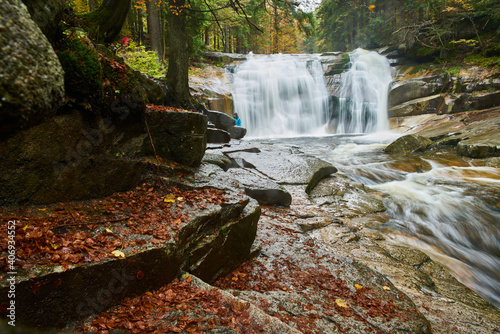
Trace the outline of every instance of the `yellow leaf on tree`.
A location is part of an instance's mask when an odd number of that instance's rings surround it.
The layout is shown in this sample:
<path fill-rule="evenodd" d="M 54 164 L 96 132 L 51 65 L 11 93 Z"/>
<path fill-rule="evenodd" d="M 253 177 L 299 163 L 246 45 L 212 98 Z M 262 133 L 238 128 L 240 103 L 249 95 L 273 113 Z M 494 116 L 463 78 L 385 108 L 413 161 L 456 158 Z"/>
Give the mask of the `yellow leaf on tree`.
<path fill-rule="evenodd" d="M 337 306 L 345 308 L 349 307 L 348 306 L 346 301 L 342 299 L 336 299 L 335 302 L 337 305 Z"/>
<path fill-rule="evenodd" d="M 374 10 L 376 6 L 374 5 L 372 5 L 367 8 L 371 11 L 373 11 Z"/>
<path fill-rule="evenodd" d="M 118 250 L 116 250 L 112 252 L 113 255 L 118 258 L 125 258 L 125 254 L 122 252 Z"/>

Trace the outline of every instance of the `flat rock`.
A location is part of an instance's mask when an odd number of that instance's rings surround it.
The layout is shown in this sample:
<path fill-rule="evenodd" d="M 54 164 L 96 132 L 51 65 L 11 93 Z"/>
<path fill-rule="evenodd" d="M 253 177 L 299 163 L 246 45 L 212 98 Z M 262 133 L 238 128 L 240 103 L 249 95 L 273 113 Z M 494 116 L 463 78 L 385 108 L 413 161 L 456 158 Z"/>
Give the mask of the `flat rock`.
<path fill-rule="evenodd" d="M 246 195 L 255 199 L 261 204 L 268 205 L 274 205 L 289 206 L 291 203 L 292 197 L 281 185 L 271 180 L 248 169 L 238 168 L 232 168 L 227 171 L 232 177 L 242 184 L 245 190 Z"/>
<path fill-rule="evenodd" d="M 302 184 L 306 185 L 306 192 L 310 192 L 320 179 L 333 173 L 337 172 L 337 169 L 331 164 L 319 159 L 302 154 L 295 154 L 278 150 L 264 151 L 258 153 L 238 152 L 226 154 L 231 158 L 239 158 L 243 159 L 252 165 L 260 172 L 280 184 Z"/>

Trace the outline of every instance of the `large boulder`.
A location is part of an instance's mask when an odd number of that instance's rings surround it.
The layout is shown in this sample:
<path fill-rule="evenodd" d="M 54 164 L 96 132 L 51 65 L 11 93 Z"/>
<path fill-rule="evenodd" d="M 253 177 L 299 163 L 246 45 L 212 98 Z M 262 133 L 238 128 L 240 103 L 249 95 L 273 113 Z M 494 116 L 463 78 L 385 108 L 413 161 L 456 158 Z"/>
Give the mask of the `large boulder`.
<path fill-rule="evenodd" d="M 424 114 L 431 114 L 438 113 L 439 110 L 445 106 L 444 99 L 443 95 L 434 95 L 432 96 L 426 97 L 409 101 L 391 108 L 388 111 L 389 117 L 399 117 L 412 116 Z"/>
<path fill-rule="evenodd" d="M 64 16 L 64 12 L 68 8 L 64 0 L 53 0 L 49 1 L 43 0 L 21 0 L 27 7 L 32 19 L 38 26 L 52 44 L 54 45 L 57 38 L 60 32 L 60 23 Z"/>
<path fill-rule="evenodd" d="M 133 142 L 138 141 L 135 145 L 140 147 L 144 136 L 139 129 L 121 126 L 118 120 L 102 119 L 94 123 L 87 122 L 77 111 L 64 115 L 55 116 L 40 124 L 19 132 L 8 139 L 0 142 L 0 150 L 2 157 L 0 164 L 0 187 L 5 190 L 0 194 L 0 206 L 34 203 L 40 204 L 65 200 L 86 199 L 108 195 L 114 192 L 126 190 L 139 184 L 147 170 L 146 166 L 138 161 L 131 159 L 133 150 L 124 147 L 134 147 Z"/>
<path fill-rule="evenodd" d="M 434 76 L 417 78 L 394 83 L 390 90 L 388 100 L 388 106 L 390 108 L 409 101 L 426 97 L 440 93 L 446 90 L 450 82 L 448 76 L 444 75 L 436 75 Z"/>
<path fill-rule="evenodd" d="M 21 128 L 26 128 L 39 123 L 48 117 L 53 116 L 64 101 L 64 73 L 60 63 L 51 45 L 38 26 L 31 18 L 25 5 L 19 0 L 4 0 L 0 4 L 0 136 L 4 137 L 13 134 Z"/>
<path fill-rule="evenodd" d="M 246 134 L 247 133 L 247 129 L 242 127 L 236 126 L 234 126 L 229 129 L 228 130 L 229 133 L 231 138 L 235 139 L 239 139 L 243 138 Z"/>
<path fill-rule="evenodd" d="M 231 140 L 230 134 L 226 131 L 221 129 L 213 128 L 207 128 L 207 143 L 215 144 L 216 143 L 227 143 Z"/>
<path fill-rule="evenodd" d="M 206 133 L 208 121 L 207 117 L 201 113 L 191 112 L 164 112 L 148 110 L 145 115 L 154 148 L 154 151 L 150 142 L 145 142 L 144 152 L 147 154 L 157 154 L 164 159 L 173 160 L 184 165 L 193 167 L 198 166 L 201 162 L 205 152 L 207 141 Z"/>
<path fill-rule="evenodd" d="M 424 151 L 433 144 L 433 141 L 425 137 L 419 135 L 409 134 L 411 135 L 406 135 L 399 138 L 387 146 L 384 150 L 387 153 L 405 153 L 420 152 Z"/>
<path fill-rule="evenodd" d="M 227 131 L 236 124 L 234 118 L 225 113 L 222 112 L 210 110 L 206 112 L 209 122 L 213 123 L 217 128 Z"/>

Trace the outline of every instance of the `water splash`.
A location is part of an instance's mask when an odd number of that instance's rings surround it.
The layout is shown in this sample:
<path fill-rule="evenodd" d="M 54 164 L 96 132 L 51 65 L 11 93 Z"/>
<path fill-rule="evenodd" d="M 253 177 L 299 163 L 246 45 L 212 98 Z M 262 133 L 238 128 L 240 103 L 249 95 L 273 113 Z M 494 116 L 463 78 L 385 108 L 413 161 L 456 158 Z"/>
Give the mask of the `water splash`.
<path fill-rule="evenodd" d="M 358 49 L 350 54 L 351 66 L 350 70 L 342 74 L 341 83 L 341 89 L 339 99 L 339 106 L 330 124 L 330 128 L 336 133 L 367 133 L 385 131 L 389 129 L 387 109 L 387 102 L 389 86 L 392 80 L 392 74 L 390 64 L 386 57 L 380 55 L 376 52 Z"/>
<path fill-rule="evenodd" d="M 232 92 L 234 103 L 234 110 L 242 120 L 242 126 L 247 128 L 247 137 L 278 137 L 317 134 L 322 131 L 328 119 L 329 97 L 326 89 L 321 62 L 314 56 L 302 57 L 294 55 L 283 55 L 255 56 L 250 54 L 247 61 L 236 67 L 232 76 L 233 81 Z"/>

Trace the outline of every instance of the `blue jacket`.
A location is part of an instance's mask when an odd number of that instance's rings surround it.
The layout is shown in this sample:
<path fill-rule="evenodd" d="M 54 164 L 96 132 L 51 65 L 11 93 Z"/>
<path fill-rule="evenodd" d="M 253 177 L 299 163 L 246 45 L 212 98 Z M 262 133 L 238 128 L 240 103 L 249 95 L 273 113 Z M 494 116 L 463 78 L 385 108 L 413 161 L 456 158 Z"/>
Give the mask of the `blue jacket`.
<path fill-rule="evenodd" d="M 239 118 L 235 118 L 235 126 L 241 126 L 241 119 Z"/>

